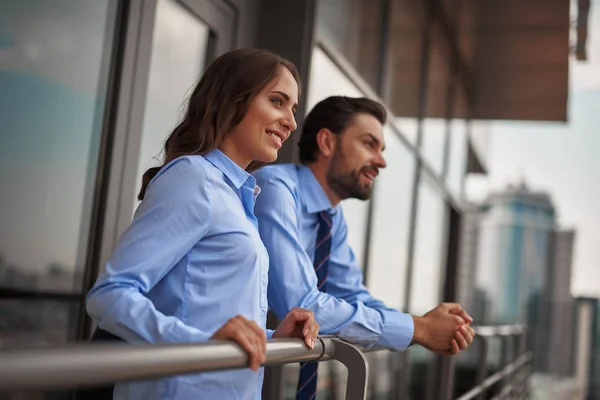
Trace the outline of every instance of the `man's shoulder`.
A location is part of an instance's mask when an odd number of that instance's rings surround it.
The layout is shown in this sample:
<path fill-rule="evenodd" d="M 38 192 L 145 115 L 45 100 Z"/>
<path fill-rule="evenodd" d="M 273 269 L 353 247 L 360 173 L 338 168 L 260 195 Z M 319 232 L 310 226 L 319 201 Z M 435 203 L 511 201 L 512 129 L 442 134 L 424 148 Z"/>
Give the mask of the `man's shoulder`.
<path fill-rule="evenodd" d="M 266 186 L 267 184 L 284 185 L 291 189 L 296 187 L 298 179 L 297 166 L 293 164 L 276 164 L 265 166 L 252 173 L 256 179 L 259 186 Z"/>

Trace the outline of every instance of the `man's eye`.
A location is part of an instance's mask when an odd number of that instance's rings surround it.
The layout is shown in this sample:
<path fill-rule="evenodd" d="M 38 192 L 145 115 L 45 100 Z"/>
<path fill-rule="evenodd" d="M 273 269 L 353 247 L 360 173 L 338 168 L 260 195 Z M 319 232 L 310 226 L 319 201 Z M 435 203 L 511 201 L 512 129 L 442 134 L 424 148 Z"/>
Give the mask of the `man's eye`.
<path fill-rule="evenodd" d="M 373 143 L 368 141 L 366 142 L 364 142 L 365 147 L 369 148 L 367 149 L 372 149 L 373 147 Z"/>

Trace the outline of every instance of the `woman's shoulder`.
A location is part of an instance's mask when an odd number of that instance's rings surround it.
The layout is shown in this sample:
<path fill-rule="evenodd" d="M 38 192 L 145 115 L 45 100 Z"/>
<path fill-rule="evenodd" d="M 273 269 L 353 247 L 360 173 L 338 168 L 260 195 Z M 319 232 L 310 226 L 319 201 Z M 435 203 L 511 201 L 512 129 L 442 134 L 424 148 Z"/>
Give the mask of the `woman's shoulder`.
<path fill-rule="evenodd" d="M 171 161 L 160 169 L 156 176 L 153 179 L 153 181 L 157 180 L 162 177 L 169 179 L 195 178 L 197 179 L 210 180 L 214 177 L 213 168 L 211 168 L 211 164 L 203 157 L 199 155 L 188 155 L 179 157 Z"/>

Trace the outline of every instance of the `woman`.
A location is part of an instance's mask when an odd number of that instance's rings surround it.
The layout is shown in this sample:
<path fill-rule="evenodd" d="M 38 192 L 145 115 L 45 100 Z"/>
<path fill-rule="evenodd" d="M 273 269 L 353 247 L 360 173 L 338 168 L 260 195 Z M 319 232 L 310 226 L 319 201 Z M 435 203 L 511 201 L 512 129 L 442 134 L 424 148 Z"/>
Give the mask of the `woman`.
<path fill-rule="evenodd" d="M 251 162 L 273 162 L 282 144 L 296 128 L 295 113 L 299 91 L 299 76 L 293 64 L 273 54 L 259 50 L 235 50 L 220 57 L 212 63 L 192 93 L 185 116 L 165 142 L 163 166 L 146 171 L 139 197 L 141 202 L 129 227 L 120 239 L 106 268 L 87 297 L 87 310 L 99 327 L 129 342 L 202 342 L 211 339 L 235 340 L 249 353 L 249 369 L 188 375 L 149 381 L 115 384 L 114 399 L 259 399 L 263 373 L 259 368 L 265 357 L 266 337 L 303 337 L 308 347 L 313 347 L 319 329 L 310 310 L 293 309 L 274 332 L 266 332 L 268 256 L 259 236 L 253 210 L 255 198 L 260 191 L 253 178 L 246 170 Z"/>

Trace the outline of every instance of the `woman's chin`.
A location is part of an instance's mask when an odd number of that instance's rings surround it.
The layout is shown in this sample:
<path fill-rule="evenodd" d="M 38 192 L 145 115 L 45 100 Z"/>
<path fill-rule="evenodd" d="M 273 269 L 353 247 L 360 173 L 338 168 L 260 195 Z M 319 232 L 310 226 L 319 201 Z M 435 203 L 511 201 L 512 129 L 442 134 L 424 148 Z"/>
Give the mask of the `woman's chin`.
<path fill-rule="evenodd" d="M 264 153 L 260 159 L 258 161 L 265 163 L 270 163 L 276 161 L 278 157 L 278 150 L 276 150 L 270 151 L 272 150 L 269 151 Z"/>

